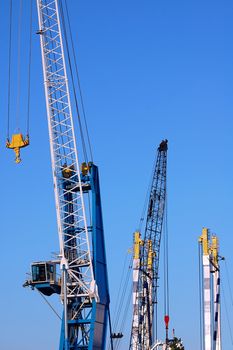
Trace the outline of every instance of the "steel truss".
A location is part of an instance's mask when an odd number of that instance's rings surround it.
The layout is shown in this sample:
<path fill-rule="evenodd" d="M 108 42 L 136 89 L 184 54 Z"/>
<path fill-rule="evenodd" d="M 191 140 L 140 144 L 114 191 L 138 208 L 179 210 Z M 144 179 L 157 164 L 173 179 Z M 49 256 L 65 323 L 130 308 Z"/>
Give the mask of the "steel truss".
<path fill-rule="evenodd" d="M 64 344 L 59 349 L 76 349 L 79 343 L 83 346 L 88 344 L 91 324 L 87 319 L 91 320 L 92 300 L 98 301 L 98 293 L 94 277 L 89 236 L 84 203 L 84 198 L 75 138 L 67 76 L 61 32 L 58 4 L 58 0 L 37 0 L 37 6 L 39 22 L 39 31 L 42 56 L 44 83 L 46 99 L 52 166 L 60 248 L 61 267 L 63 279 L 62 294 L 64 309 Z M 73 339 L 73 345 L 68 344 L 68 340 Z M 73 321 L 75 324 L 75 328 L 71 326 Z"/>
<path fill-rule="evenodd" d="M 135 350 L 149 350 L 155 342 L 153 329 L 154 321 L 154 307 L 157 302 L 157 295 L 159 263 L 160 245 L 166 198 L 166 182 L 167 160 L 167 140 L 162 141 L 158 149 L 156 164 L 155 166 L 150 194 L 145 231 L 143 241 L 140 248 L 140 255 L 139 260 L 134 260 L 134 300 L 133 321 L 131 335 L 131 340 L 130 349 Z"/>

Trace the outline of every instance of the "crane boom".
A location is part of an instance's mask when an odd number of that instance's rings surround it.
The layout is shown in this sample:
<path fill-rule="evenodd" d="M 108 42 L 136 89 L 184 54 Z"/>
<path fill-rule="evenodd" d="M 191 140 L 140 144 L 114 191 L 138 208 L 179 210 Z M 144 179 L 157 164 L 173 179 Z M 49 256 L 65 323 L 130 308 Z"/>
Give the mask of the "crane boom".
<path fill-rule="evenodd" d="M 131 335 L 131 340 L 130 349 L 135 350 L 149 350 L 152 346 L 154 342 L 154 333 L 153 329 L 154 315 L 154 306 L 157 302 L 158 273 L 159 267 L 159 261 L 160 245 L 163 222 L 166 196 L 166 180 L 167 158 L 167 140 L 160 142 L 157 153 L 157 158 L 153 176 L 149 199 L 144 237 L 141 243 L 137 231 L 135 238 L 135 252 L 138 252 L 134 256 L 134 281 L 133 312 L 133 321 Z"/>
<path fill-rule="evenodd" d="M 57 1 L 37 0 L 40 39 L 41 47 L 45 90 L 47 110 L 52 167 L 56 205 L 60 250 L 62 261 L 66 268 L 69 272 L 72 282 L 68 290 L 67 298 L 72 298 L 73 295 L 88 296 L 93 294 L 93 283 L 94 279 L 91 258 L 82 186 L 74 132 L 67 75 L 66 70 L 59 18 Z M 69 212 L 69 206 L 72 206 L 72 218 Z M 77 257 L 77 253 L 81 251 L 82 259 Z M 64 186 L 65 182 L 69 182 L 69 186 Z M 80 283 L 80 277 L 82 274 L 82 283 Z M 78 231 L 75 227 L 79 227 Z"/>

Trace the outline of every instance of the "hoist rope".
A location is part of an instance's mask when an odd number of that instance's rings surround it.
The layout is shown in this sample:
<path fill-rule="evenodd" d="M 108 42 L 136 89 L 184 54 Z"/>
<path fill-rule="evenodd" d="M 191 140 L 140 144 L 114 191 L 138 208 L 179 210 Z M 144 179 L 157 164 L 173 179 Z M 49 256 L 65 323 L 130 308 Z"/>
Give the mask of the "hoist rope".
<path fill-rule="evenodd" d="M 9 139 L 10 120 L 10 114 L 11 96 L 11 60 L 12 42 L 12 0 L 10 0 L 10 4 L 9 19 L 9 41 L 8 60 L 8 101 L 7 120 L 7 138 Z"/>
<path fill-rule="evenodd" d="M 225 292 L 224 294 L 223 284 L 222 286 L 223 292 L 224 302 L 227 318 L 228 326 L 230 334 L 231 339 L 231 343 L 233 346 L 233 339 L 231 325 L 229 317 L 228 310 L 226 303 Z M 224 259 L 227 279 L 227 283 L 230 296 L 231 304 L 233 307 L 233 300 L 232 289 L 230 285 L 230 281 L 228 268 L 226 260 Z"/>
<path fill-rule="evenodd" d="M 41 296 L 47 304 L 52 310 L 61 321 L 62 319 L 55 309 L 51 304 L 42 293 L 43 292 L 40 292 L 36 287 L 36 289 Z"/>
<path fill-rule="evenodd" d="M 71 82 L 74 96 L 75 106 L 78 118 L 79 127 L 83 151 L 84 158 L 86 162 L 88 162 L 88 158 L 85 141 L 82 125 L 81 120 L 78 103 L 78 100 L 75 87 L 74 76 L 71 60 L 70 50 L 69 49 L 69 45 L 66 27 L 65 18 L 62 2 L 59 2 L 60 5 L 61 19 L 63 25 L 64 35 L 64 39 L 67 55 L 69 69 L 71 78 Z"/>
<path fill-rule="evenodd" d="M 87 164 L 89 160 L 90 160 L 88 156 L 85 140 L 79 109 L 78 102 L 74 79 L 74 75 L 71 61 L 71 57 L 69 47 L 68 34 L 69 34 L 72 44 L 72 53 L 73 53 L 76 70 L 76 73 L 78 77 L 78 83 L 80 91 L 80 94 L 82 97 L 77 67 L 75 52 L 73 45 L 73 42 L 70 22 L 69 17 L 68 10 L 66 5 L 67 16 L 68 26 L 69 33 L 67 34 L 66 24 L 64 12 L 62 2 L 59 2 L 60 6 L 61 19 L 64 31 L 64 33 L 65 45 L 67 54 L 69 70 L 70 71 L 72 88 L 74 96 L 76 112 L 77 114 L 80 133 L 83 153 L 84 159 Z M 90 150 L 91 161 L 93 161 L 93 158 L 90 143 L 89 136 L 87 128 L 87 124 L 85 120 L 86 130 L 86 132 L 88 136 L 89 152 Z M 90 222 L 92 222 L 91 213 L 90 207 L 91 207 L 90 199 L 90 195 L 88 192 L 87 198 L 88 196 L 89 218 Z M 84 110 L 84 106 L 83 101 L 81 96 L 81 103 L 83 107 L 83 112 Z M 85 111 L 84 113 L 84 121 L 85 119 Z"/>
<path fill-rule="evenodd" d="M 128 253 L 127 253 L 124 260 L 122 272 L 121 274 L 121 278 L 119 287 L 118 292 L 116 299 L 117 300 L 121 299 L 120 298 L 120 294 L 122 290 L 123 279 L 124 277 L 124 273 L 126 269 L 126 265 L 128 256 Z M 117 303 L 114 310 L 114 315 L 116 315 L 118 306 Z"/>
<path fill-rule="evenodd" d="M 152 168 L 152 170 L 151 175 L 149 180 L 149 184 L 147 188 L 147 192 L 146 194 L 144 203 L 140 219 L 139 226 L 139 232 L 141 232 L 143 223 L 145 219 L 145 215 L 147 210 L 149 198 L 150 193 L 151 189 L 151 185 L 153 177 L 156 164 L 156 162 Z"/>
<path fill-rule="evenodd" d="M 233 338 L 231 326 L 228 310 L 226 301 L 225 292 L 223 284 L 222 283 L 222 288 L 223 294 L 222 292 L 224 303 L 224 305 L 227 321 L 230 337 L 231 343 L 232 346 L 233 344 Z"/>
<path fill-rule="evenodd" d="M 118 325 L 124 303 L 127 289 L 129 284 L 131 271 L 131 266 L 129 266 L 127 272 L 123 286 L 120 299 L 119 300 L 118 305 L 118 309 L 116 313 L 116 317 L 113 324 L 113 328 L 116 329 Z"/>
<path fill-rule="evenodd" d="M 21 88 L 21 47 L 22 27 L 22 16 L 23 0 L 20 0 L 19 18 L 18 25 L 18 51 L 17 55 L 18 55 L 17 75 L 17 93 L 16 112 L 16 130 L 19 131 L 20 113 L 20 108 Z"/>
<path fill-rule="evenodd" d="M 74 46 L 74 42 L 71 28 L 70 19 L 67 3 L 67 1 L 65 0 L 65 8 L 66 10 L 68 23 L 69 35 L 71 43 L 73 57 L 74 59 L 75 71 L 77 79 L 79 90 L 81 105 L 82 110 L 83 114 L 85 127 L 87 138 L 89 149 L 91 160 L 93 163 L 93 155 L 91 143 L 88 128 L 86 114 L 84 105 L 84 101 L 82 92 L 80 79 L 79 75 L 77 62 L 75 50 Z"/>
<path fill-rule="evenodd" d="M 122 314 L 120 326 L 118 331 L 124 335 L 123 332 L 125 328 L 125 324 L 128 318 L 127 316 L 130 310 L 129 306 L 132 298 L 132 292 L 133 290 L 132 285 L 128 292 L 128 294 L 125 300 L 126 300 L 124 309 Z M 118 349 L 120 344 L 121 338 L 118 338 L 115 344 L 114 349 L 116 350 Z"/>
<path fill-rule="evenodd" d="M 116 297 L 117 302 L 114 310 L 113 325 L 113 331 L 117 333 L 118 333 L 122 330 L 124 322 L 124 317 L 125 313 L 129 310 L 129 303 L 130 305 L 129 295 L 127 298 L 127 292 L 129 289 L 129 282 L 131 279 L 130 277 L 132 265 L 132 254 L 130 257 L 130 261 L 128 261 L 129 254 L 127 251 L 124 261 L 121 276 L 120 286 L 118 290 L 117 299 Z M 129 292 L 130 298 L 131 300 L 132 296 L 132 287 L 131 287 Z M 115 350 L 118 342 L 115 339 L 114 344 L 114 348 Z M 110 342 L 108 345 L 108 349 L 110 349 Z M 128 266 L 127 271 L 126 268 L 127 264 Z"/>
<path fill-rule="evenodd" d="M 20 5 L 18 18 L 17 39 L 17 75 L 16 84 L 17 88 L 16 93 L 16 103 L 15 120 L 15 124 L 14 128 L 17 133 L 20 129 L 20 116 L 21 94 L 21 87 L 22 79 L 21 75 L 22 69 L 21 70 L 22 54 L 22 36 L 23 32 L 22 28 L 23 22 L 23 0 L 21 0 Z M 12 79 L 12 50 L 13 28 L 12 18 L 13 16 L 13 1 L 11 0 L 10 3 L 9 26 L 9 39 L 8 62 L 8 98 L 7 121 L 7 139 L 11 138 L 10 137 L 11 107 L 12 103 L 11 99 L 12 87 L 11 81 Z M 27 136 L 29 133 L 30 104 L 31 75 L 31 58 L 32 36 L 32 0 L 30 0 L 30 20 L 29 27 L 30 25 L 28 60 L 28 65 L 27 98 L 27 115 L 26 124 Z"/>
<path fill-rule="evenodd" d="M 163 228 L 164 226 L 163 232 L 164 230 L 164 316 L 167 315 L 169 315 L 169 306 L 170 308 L 169 301 L 169 255 L 168 236 L 168 229 L 167 216 L 168 218 L 167 210 L 168 212 L 167 205 L 167 197 L 165 200 L 165 212 L 164 219 L 165 217 Z"/>
<path fill-rule="evenodd" d="M 110 342 L 109 340 L 110 344 L 110 350 L 113 350 L 113 340 L 111 334 L 112 336 L 112 325 L 111 316 L 110 309 L 108 306 L 108 312 L 109 328 L 109 336 Z"/>
<path fill-rule="evenodd" d="M 30 0 L 30 14 L 29 33 L 29 44 L 28 63 L 28 95 L 27 114 L 27 121 L 26 125 L 27 135 L 29 135 L 29 131 L 30 113 L 30 105 L 31 87 L 31 65 L 32 47 L 32 0 Z"/>
<path fill-rule="evenodd" d="M 226 272 L 227 280 L 228 287 L 230 296 L 231 304 L 233 307 L 233 297 L 232 290 L 230 284 L 229 273 L 226 260 L 224 258 Z"/>

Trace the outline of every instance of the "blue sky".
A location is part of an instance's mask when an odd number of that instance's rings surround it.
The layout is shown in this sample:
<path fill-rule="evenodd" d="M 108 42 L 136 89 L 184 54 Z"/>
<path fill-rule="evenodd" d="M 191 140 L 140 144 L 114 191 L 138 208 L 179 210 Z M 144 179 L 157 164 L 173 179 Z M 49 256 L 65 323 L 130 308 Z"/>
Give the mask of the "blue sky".
<path fill-rule="evenodd" d="M 94 158 L 100 169 L 107 256 L 112 305 L 115 306 L 125 252 L 132 246 L 132 234 L 138 225 L 158 144 L 164 138 L 169 139 L 168 172 L 168 223 L 170 242 L 170 310 L 171 326 L 184 341 L 187 350 L 196 350 L 199 346 L 198 259 L 197 241 L 203 226 L 209 227 L 220 239 L 221 255 L 225 256 L 231 276 L 233 266 L 232 249 L 232 202 L 233 190 L 232 181 L 233 173 L 232 158 L 233 140 L 232 135 L 233 57 L 232 34 L 233 3 L 229 0 L 152 1 L 83 1 L 68 0 L 77 53 L 80 75 Z M 32 261 L 51 259 L 51 252 L 58 251 L 58 243 L 47 126 L 39 43 L 39 37 L 33 34 L 30 147 L 22 151 L 22 163 L 16 166 L 12 151 L 5 149 L 7 115 L 8 19 L 9 1 L 1 1 L 0 6 L 1 51 L 0 56 L 1 86 L 1 144 L 2 182 L 1 259 L 2 273 L 0 295 L 1 348 L 8 350 L 17 349 L 21 350 L 58 349 L 60 322 L 45 304 L 38 294 L 21 288 Z M 225 308 L 223 304 L 223 348 L 227 350 L 232 347 Z M 21 131 L 25 132 L 26 117 L 25 88 L 22 82 L 21 115 Z M 232 306 L 223 264 L 222 277 L 228 311 L 232 315 Z M 33 20 L 33 31 L 38 28 L 34 1 Z M 24 0 L 24 7 L 25 24 L 28 19 L 28 1 Z M 23 59 L 22 74 L 26 74 L 27 64 Z M 28 43 L 25 36 L 23 50 L 27 51 Z M 13 133 L 14 117 L 12 111 L 11 123 Z M 16 48 L 15 53 L 12 65 L 16 65 Z M 122 343 L 120 350 L 128 348 Z M 20 1 L 14 1 L 16 8 Z"/>

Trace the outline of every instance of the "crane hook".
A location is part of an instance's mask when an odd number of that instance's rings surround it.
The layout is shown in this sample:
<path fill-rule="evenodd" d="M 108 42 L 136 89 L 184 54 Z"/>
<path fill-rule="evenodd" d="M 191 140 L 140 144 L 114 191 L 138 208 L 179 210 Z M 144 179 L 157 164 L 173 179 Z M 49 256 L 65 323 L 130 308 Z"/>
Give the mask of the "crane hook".
<path fill-rule="evenodd" d="M 7 139 L 6 146 L 7 148 L 15 150 L 14 151 L 16 156 L 15 161 L 17 164 L 21 162 L 20 153 L 20 149 L 29 145 L 29 135 L 26 135 L 25 139 L 21 133 L 17 133 L 19 134 L 14 134 L 13 133 L 11 143 L 9 139 Z"/>

